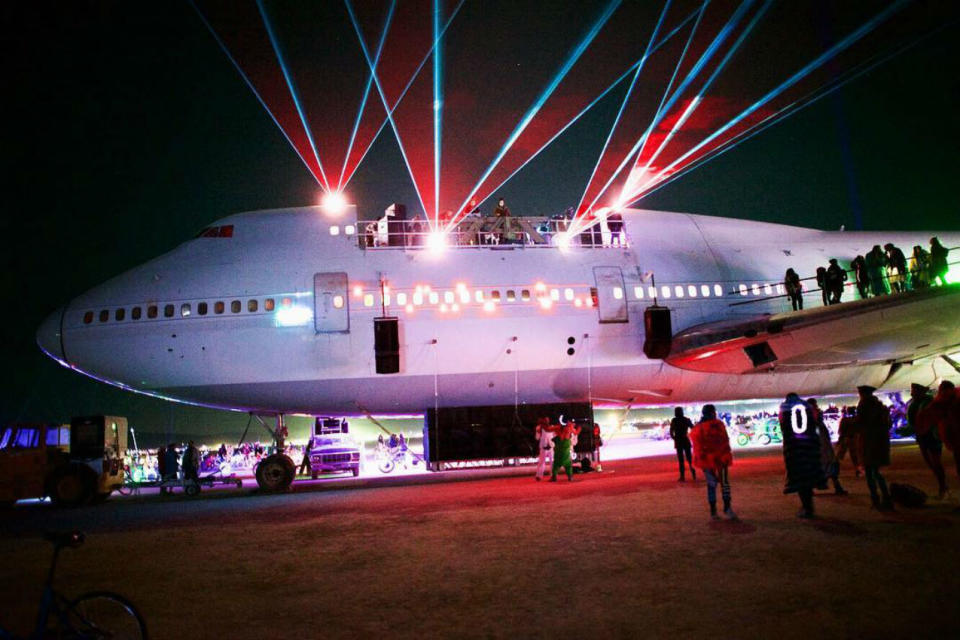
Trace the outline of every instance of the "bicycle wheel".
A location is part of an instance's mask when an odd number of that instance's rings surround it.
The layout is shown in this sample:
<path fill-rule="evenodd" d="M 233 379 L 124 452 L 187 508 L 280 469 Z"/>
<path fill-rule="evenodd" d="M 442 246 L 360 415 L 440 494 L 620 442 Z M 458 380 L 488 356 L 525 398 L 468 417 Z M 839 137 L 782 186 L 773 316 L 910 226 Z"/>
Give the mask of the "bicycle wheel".
<path fill-rule="evenodd" d="M 61 616 L 60 638 L 71 638 L 96 639 L 102 638 L 131 639 L 147 639 L 146 625 L 141 615 L 130 601 L 118 594 L 104 591 L 83 594 L 72 601 Z"/>

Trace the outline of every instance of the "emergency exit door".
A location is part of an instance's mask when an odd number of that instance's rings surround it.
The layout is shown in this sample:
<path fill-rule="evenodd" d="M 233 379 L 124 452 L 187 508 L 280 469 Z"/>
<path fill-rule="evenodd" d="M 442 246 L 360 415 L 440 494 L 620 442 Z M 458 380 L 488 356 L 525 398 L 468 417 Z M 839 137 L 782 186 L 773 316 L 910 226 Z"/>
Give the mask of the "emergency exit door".
<path fill-rule="evenodd" d="M 628 312 L 625 288 L 622 273 L 619 267 L 593 267 L 596 285 L 596 300 L 600 323 L 628 323 Z"/>
<path fill-rule="evenodd" d="M 345 272 L 331 272 L 314 274 L 314 313 L 315 329 L 317 333 L 345 333 L 350 331 L 349 315 L 348 277 Z"/>

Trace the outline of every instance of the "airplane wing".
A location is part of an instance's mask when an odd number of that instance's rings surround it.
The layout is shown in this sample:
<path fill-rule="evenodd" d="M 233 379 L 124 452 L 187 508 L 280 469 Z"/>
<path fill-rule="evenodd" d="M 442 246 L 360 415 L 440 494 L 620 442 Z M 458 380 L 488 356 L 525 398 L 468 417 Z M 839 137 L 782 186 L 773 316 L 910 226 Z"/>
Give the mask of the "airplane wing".
<path fill-rule="evenodd" d="M 883 296 L 794 312 L 750 317 L 693 326 L 675 335 L 666 362 L 679 368 L 706 372 L 748 374 L 774 369 L 778 371 L 806 371 L 860 364 L 901 363 L 949 353 L 960 348 L 960 284 Z"/>

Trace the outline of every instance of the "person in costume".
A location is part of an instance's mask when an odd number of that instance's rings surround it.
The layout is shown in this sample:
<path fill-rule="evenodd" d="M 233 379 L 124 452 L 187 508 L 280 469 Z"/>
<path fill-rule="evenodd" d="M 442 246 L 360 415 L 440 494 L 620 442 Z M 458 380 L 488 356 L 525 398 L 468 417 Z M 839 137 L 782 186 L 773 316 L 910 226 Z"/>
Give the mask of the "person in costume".
<path fill-rule="evenodd" d="M 820 408 L 816 399 L 810 398 L 806 401 L 813 412 L 820 441 L 820 461 L 824 476 L 832 482 L 835 495 L 847 495 L 848 493 L 841 485 L 839 479 L 839 463 L 832 444 L 829 431 L 826 426 L 823 417 L 823 412 Z"/>
<path fill-rule="evenodd" d="M 558 470 L 562 467 L 565 471 L 569 481 L 573 481 L 573 468 L 571 456 L 572 444 L 572 438 L 580 432 L 580 427 L 569 422 L 565 424 L 547 425 L 545 428 L 550 432 L 555 434 L 554 443 L 555 444 L 551 478 L 551 482 L 556 482 Z"/>
<path fill-rule="evenodd" d="M 536 474 L 536 480 L 541 481 L 543 477 L 548 460 L 552 467 L 554 449 L 553 434 L 549 429 L 549 418 L 543 417 L 539 418 L 535 428 L 535 436 L 537 441 L 538 453 L 538 458 Z"/>
<path fill-rule="evenodd" d="M 813 493 L 815 487 L 826 488 L 826 482 L 821 464 L 820 440 L 813 411 L 810 406 L 795 393 L 789 393 L 780 407 L 779 419 L 783 440 L 783 453 L 786 469 L 784 493 L 797 493 L 802 506 L 796 515 L 801 518 L 814 518 Z"/>
<path fill-rule="evenodd" d="M 935 421 L 921 418 L 934 398 L 926 386 L 914 382 L 911 386 L 911 399 L 907 406 L 906 415 L 908 427 L 913 433 L 924 460 L 933 473 L 938 483 L 938 496 L 941 500 L 947 494 L 947 487 L 945 479 L 945 472 L 942 462 L 942 443 L 938 437 Z"/>
<path fill-rule="evenodd" d="M 716 503 L 716 487 L 720 483 L 723 502 L 723 512 L 729 519 L 737 519 L 736 515 L 732 508 L 732 500 L 728 469 L 732 464 L 732 454 L 725 424 L 717 418 L 716 409 L 711 403 L 703 406 L 701 421 L 690 431 L 690 439 L 693 446 L 694 465 L 703 471 L 707 482 L 707 495 L 711 518 L 715 520 L 719 519 Z"/>

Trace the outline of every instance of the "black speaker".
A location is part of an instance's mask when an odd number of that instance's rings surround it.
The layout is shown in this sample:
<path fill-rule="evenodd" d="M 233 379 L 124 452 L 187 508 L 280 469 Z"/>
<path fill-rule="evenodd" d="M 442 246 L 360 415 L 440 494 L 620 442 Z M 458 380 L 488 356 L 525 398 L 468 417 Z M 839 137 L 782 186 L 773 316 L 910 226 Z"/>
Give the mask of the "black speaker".
<path fill-rule="evenodd" d="M 397 317 L 375 317 L 374 322 L 375 351 L 376 365 L 376 374 L 389 374 L 398 373 L 400 369 L 399 344 L 399 325 Z"/>
<path fill-rule="evenodd" d="M 656 305 L 645 308 L 644 315 L 645 336 L 643 350 L 646 356 L 651 359 L 665 359 L 669 354 L 671 349 L 672 335 L 672 327 L 670 311 L 667 307 Z"/>

